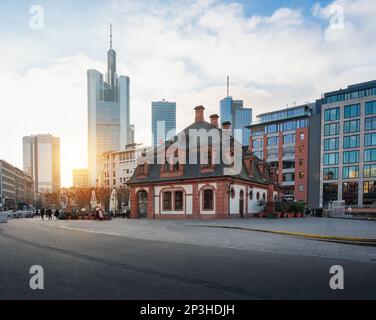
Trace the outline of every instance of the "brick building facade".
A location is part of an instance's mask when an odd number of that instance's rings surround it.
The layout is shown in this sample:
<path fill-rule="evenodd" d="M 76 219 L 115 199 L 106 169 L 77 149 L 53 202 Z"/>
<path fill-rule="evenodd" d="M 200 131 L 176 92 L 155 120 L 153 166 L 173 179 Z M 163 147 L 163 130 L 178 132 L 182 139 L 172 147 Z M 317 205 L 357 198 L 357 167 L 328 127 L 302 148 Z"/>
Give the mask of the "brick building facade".
<path fill-rule="evenodd" d="M 159 219 L 163 218 L 184 219 L 220 219 L 232 217 L 247 217 L 264 210 L 259 203 L 265 201 L 265 209 L 273 212 L 274 202 L 278 200 L 280 195 L 280 189 L 276 181 L 276 176 L 267 163 L 250 153 L 248 149 L 241 147 L 236 149 L 236 141 L 226 133 L 230 131 L 231 123 L 224 123 L 223 130 L 219 128 L 217 115 L 210 116 L 210 123 L 204 120 L 204 107 L 200 106 L 195 108 L 195 122 L 172 139 L 153 151 L 152 157 L 146 155 L 140 160 L 135 172 L 129 183 L 130 187 L 131 218 L 140 218 Z M 220 138 L 220 145 L 223 146 L 223 141 L 229 137 L 229 151 L 231 156 L 238 156 L 236 151 L 240 149 L 240 166 L 230 175 L 231 167 L 226 160 L 226 152 L 221 146 L 221 156 L 217 154 L 219 149 L 214 148 L 212 141 L 205 143 L 191 132 L 205 132 L 210 134 L 217 133 Z M 156 159 L 162 151 L 166 160 L 164 164 L 157 164 Z M 192 150 L 198 160 L 197 164 L 190 162 Z M 185 144 L 180 144 L 182 136 L 186 137 Z"/>

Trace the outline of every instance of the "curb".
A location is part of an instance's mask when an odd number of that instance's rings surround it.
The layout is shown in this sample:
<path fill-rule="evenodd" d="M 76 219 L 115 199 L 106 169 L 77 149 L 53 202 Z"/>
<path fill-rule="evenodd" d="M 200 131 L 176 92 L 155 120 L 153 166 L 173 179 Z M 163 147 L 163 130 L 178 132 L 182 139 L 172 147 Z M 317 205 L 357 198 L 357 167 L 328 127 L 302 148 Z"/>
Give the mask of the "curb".
<path fill-rule="evenodd" d="M 228 229 L 257 232 L 275 234 L 280 235 L 284 235 L 314 240 L 333 242 L 358 245 L 376 246 L 376 239 L 368 238 L 347 237 L 341 236 L 334 236 L 314 234 L 310 234 L 298 232 L 283 231 L 262 229 L 232 226 L 219 226 L 207 225 L 209 226 L 201 225 L 189 225 L 195 227 L 199 227 Z"/>

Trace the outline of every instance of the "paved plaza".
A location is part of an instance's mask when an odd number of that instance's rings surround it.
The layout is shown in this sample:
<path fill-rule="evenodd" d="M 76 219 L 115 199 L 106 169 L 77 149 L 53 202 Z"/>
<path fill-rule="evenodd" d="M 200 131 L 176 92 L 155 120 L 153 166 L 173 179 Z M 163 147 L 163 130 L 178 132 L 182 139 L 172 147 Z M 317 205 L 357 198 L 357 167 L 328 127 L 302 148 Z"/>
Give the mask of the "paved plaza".
<path fill-rule="evenodd" d="M 304 239 L 289 236 L 232 229 L 212 228 L 213 226 L 242 227 L 266 230 L 271 230 L 299 232 L 314 234 L 366 238 L 376 238 L 376 222 L 320 218 L 308 218 L 306 219 L 241 219 L 208 221 L 198 220 L 181 221 L 167 220 L 128 220 L 118 219 L 111 221 L 100 222 L 92 221 L 43 221 L 38 220 L 28 221 L 54 228 L 60 228 L 68 230 L 110 235 L 114 236 L 138 239 L 207 246 L 225 248 L 299 256 L 316 257 L 376 263 L 376 246 L 364 246 Z"/>
<path fill-rule="evenodd" d="M 214 222 L 194 221 L 117 220 L 106 222 L 82 221 L 43 221 L 36 219 L 23 219 L 0 225 L 0 299 L 151 299 L 155 300 L 196 299 L 217 299 L 221 300 L 242 299 L 376 299 L 376 279 L 373 275 L 376 259 L 376 248 L 323 242 L 265 233 L 226 229 L 197 227 L 203 223 L 208 225 Z M 336 222 L 329 220 L 263 221 L 259 220 L 219 221 L 214 223 L 230 224 L 243 223 L 251 225 L 264 223 L 273 227 L 289 222 L 316 225 Z M 44 268 L 45 290 L 34 291 L 29 288 L 30 266 L 38 265 Z M 345 274 L 345 290 L 332 290 L 329 285 L 331 275 L 328 270 L 335 265 L 343 266 Z"/>

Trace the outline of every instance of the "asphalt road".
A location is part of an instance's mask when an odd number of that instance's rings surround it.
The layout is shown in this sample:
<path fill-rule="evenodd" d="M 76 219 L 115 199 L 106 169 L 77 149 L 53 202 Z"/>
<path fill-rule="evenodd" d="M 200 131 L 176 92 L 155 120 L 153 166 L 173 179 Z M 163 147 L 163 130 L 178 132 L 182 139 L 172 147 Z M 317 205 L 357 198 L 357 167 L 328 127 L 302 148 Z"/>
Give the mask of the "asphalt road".
<path fill-rule="evenodd" d="M 319 258 L 255 252 L 241 250 L 143 240 L 52 228 L 37 223 L 17 224 L 9 223 L 0 226 L 0 300 L 11 299 L 152 299 L 160 300 L 195 299 L 376 299 L 376 289 L 375 264 Z M 332 265 L 341 265 L 345 272 L 345 290 L 332 291 L 329 286 L 330 277 L 329 270 Z M 34 291 L 29 288 L 30 268 L 33 264 L 44 267 L 44 290 Z M 218 230 L 218 238 L 222 234 Z"/>

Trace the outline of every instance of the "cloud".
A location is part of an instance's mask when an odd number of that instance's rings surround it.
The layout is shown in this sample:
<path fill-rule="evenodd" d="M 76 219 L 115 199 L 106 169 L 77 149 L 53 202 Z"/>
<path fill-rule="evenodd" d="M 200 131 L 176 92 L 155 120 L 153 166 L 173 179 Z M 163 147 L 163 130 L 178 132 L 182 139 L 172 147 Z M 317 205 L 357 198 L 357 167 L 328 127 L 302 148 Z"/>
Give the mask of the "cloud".
<path fill-rule="evenodd" d="M 364 0 L 338 0 L 331 4 L 344 8 L 345 30 L 336 30 L 330 27 L 330 7 L 314 6 L 310 15 L 294 8 L 280 8 L 268 16 L 247 16 L 241 3 L 215 0 L 201 1 L 166 1 L 148 0 L 144 1 L 116 0 L 103 5 L 101 16 L 88 17 L 78 32 L 55 29 L 49 33 L 42 45 L 23 38 L 0 43 L 0 51 L 10 53 L 1 61 L 0 88 L 2 118 L 15 126 L 0 127 L 1 156 L 18 164 L 22 164 L 21 141 L 22 135 L 50 132 L 62 137 L 63 179 L 65 185 L 70 183 L 71 168 L 86 165 L 87 108 L 86 93 L 86 69 L 95 68 L 104 73 L 108 36 L 108 25 L 111 21 L 114 26 L 114 47 L 118 54 L 118 73 L 129 75 L 131 79 L 131 122 L 136 124 L 136 140 L 150 143 L 151 101 L 165 99 L 178 102 L 178 129 L 182 129 L 193 121 L 193 106 L 204 103 L 208 113 L 218 113 L 219 100 L 226 95 L 226 75 L 231 76 L 231 93 L 235 98 L 244 100 L 246 106 L 254 107 L 254 114 L 316 99 L 324 92 L 337 89 L 349 84 L 373 79 L 376 65 L 376 21 L 374 17 L 376 3 Z M 80 43 L 79 50 L 76 45 L 69 46 L 71 37 L 74 44 Z"/>

